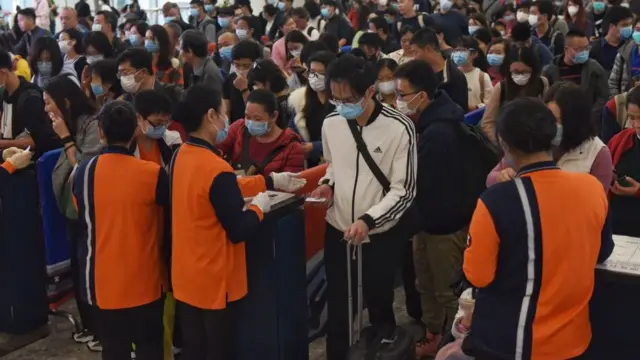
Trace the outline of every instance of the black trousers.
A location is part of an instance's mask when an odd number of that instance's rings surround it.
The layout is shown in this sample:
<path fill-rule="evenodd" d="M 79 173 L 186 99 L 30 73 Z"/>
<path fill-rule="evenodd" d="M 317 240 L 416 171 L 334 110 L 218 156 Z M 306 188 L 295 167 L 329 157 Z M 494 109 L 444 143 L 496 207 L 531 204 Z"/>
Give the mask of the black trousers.
<path fill-rule="evenodd" d="M 80 287 L 80 277 L 83 276 L 83 272 L 80 268 L 78 256 L 78 235 L 79 229 L 78 221 L 69 220 L 67 223 L 68 235 L 70 243 L 70 268 L 74 289 L 74 296 L 76 300 L 78 310 L 83 329 L 87 330 L 95 335 L 96 330 L 93 319 L 95 312 L 92 306 L 83 301 L 83 297 L 81 293 L 82 289 Z"/>
<path fill-rule="evenodd" d="M 95 314 L 95 323 L 98 335 L 103 346 L 102 360 L 127 360 L 131 358 L 132 344 L 135 344 L 136 360 L 163 360 L 163 320 L 164 299 L 163 297 L 153 302 L 139 307 L 115 310 L 96 309 Z"/>
<path fill-rule="evenodd" d="M 421 322 L 422 314 L 421 302 L 420 295 L 416 288 L 416 279 L 415 268 L 413 258 L 413 248 L 412 241 L 405 241 L 404 245 L 402 261 L 402 277 L 405 293 L 405 302 L 408 315 L 418 322 Z"/>
<path fill-rule="evenodd" d="M 371 243 L 363 244 L 362 274 L 363 284 L 363 300 L 368 310 L 370 322 L 382 336 L 392 336 L 396 326 L 393 308 L 395 275 L 401 264 L 402 254 L 406 239 L 395 237 L 391 232 L 370 236 Z M 346 243 L 343 239 L 344 233 L 327 224 L 324 255 L 328 290 L 328 310 L 326 346 L 327 360 L 345 360 L 349 346 L 348 319 L 348 295 Z M 352 273 L 352 288 L 354 317 L 357 310 L 357 262 L 350 257 Z"/>
<path fill-rule="evenodd" d="M 182 360 L 231 360 L 235 358 L 235 352 L 234 352 L 236 337 L 237 315 L 237 309 L 239 301 L 228 303 L 226 309 L 216 310 L 206 310 L 192 306 L 180 301 L 176 301 L 176 313 L 180 320 L 180 326 L 182 337 L 181 341 L 182 347 L 180 358 Z"/>

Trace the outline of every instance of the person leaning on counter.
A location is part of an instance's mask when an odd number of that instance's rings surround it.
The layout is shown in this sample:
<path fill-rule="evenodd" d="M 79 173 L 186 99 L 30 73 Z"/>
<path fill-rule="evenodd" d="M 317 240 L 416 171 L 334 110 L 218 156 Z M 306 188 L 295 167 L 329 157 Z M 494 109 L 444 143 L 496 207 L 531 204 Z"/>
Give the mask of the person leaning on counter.
<path fill-rule="evenodd" d="M 237 177 L 232 168 L 222 157 L 215 145 L 225 140 L 229 125 L 221 92 L 205 85 L 198 84 L 190 88 L 182 105 L 184 110 L 182 124 L 189 135 L 187 142 L 175 153 L 170 166 L 173 241 L 172 252 L 172 282 L 183 339 L 182 360 L 231 359 L 234 341 L 233 328 L 237 322 L 234 314 L 236 305 L 247 293 L 247 283 L 244 240 L 250 239 L 270 207 L 270 200 L 264 190 L 276 188 L 286 191 L 294 191 L 302 187 L 306 181 L 290 173 L 273 173 L 269 176 Z M 243 197 L 251 196 L 257 194 L 246 208 Z"/>

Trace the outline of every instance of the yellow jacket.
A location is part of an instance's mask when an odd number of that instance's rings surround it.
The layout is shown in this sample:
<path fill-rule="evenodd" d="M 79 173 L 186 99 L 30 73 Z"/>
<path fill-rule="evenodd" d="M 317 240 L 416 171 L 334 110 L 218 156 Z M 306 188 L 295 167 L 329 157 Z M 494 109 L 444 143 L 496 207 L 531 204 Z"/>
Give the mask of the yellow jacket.
<path fill-rule="evenodd" d="M 30 81 L 31 79 L 31 73 L 28 62 L 20 56 L 18 55 L 13 55 L 12 61 L 13 63 L 13 70 L 15 74 L 19 76 L 24 78 L 25 80 Z"/>

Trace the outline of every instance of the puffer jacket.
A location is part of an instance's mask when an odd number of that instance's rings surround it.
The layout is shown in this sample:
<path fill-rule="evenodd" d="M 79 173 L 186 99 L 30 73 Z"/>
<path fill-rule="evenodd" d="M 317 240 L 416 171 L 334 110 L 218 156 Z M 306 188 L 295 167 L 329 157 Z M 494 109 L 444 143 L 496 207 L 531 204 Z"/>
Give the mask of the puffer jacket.
<path fill-rule="evenodd" d="M 291 129 L 286 127 L 278 138 L 271 144 L 273 148 L 284 147 L 264 168 L 260 173 L 264 175 L 268 175 L 273 172 L 301 172 L 304 168 L 305 156 L 300 136 Z M 243 150 L 243 144 L 245 140 L 245 132 L 247 132 L 244 119 L 239 119 L 230 125 L 227 137 L 223 142 L 216 146 L 229 160 L 233 165 L 242 164 Z M 253 161 L 260 165 L 261 160 L 259 162 Z"/>
<path fill-rule="evenodd" d="M 618 50 L 618 53 L 615 59 L 614 64 L 608 79 L 609 96 L 614 96 L 629 91 L 633 85 L 632 81 L 631 68 L 630 64 L 631 60 L 632 51 L 637 51 L 637 46 L 634 41 L 629 41 Z"/>

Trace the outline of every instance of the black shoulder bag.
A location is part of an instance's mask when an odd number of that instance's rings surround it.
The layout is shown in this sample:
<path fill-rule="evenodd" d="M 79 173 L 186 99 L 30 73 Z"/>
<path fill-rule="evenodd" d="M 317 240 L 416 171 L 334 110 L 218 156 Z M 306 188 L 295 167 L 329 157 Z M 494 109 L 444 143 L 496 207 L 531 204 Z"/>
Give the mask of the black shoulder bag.
<path fill-rule="evenodd" d="M 240 168 L 245 171 L 245 175 L 250 176 L 260 174 L 264 175 L 264 170 L 269 163 L 286 148 L 286 145 L 281 145 L 274 148 L 263 160 L 260 164 L 256 164 L 250 157 L 250 143 L 251 135 L 245 127 L 243 135 L 242 154 Z"/>

